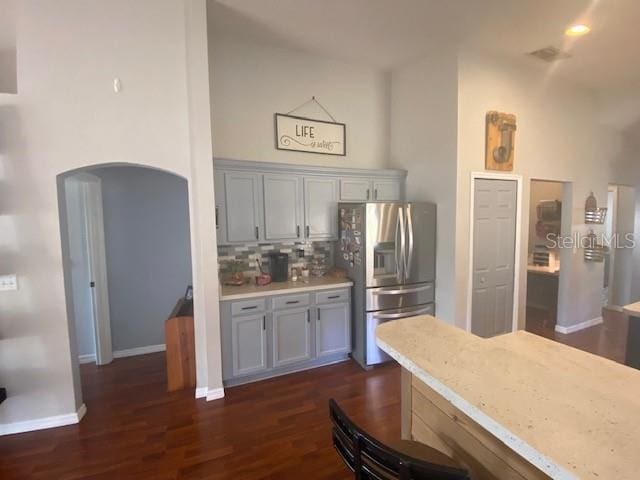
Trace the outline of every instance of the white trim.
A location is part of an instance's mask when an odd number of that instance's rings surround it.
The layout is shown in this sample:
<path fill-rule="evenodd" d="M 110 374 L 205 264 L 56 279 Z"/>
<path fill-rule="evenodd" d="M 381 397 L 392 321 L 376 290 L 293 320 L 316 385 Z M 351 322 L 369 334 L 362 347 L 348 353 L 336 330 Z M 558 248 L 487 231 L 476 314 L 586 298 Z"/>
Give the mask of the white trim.
<path fill-rule="evenodd" d="M 521 234 L 522 212 L 522 191 L 523 179 L 521 175 L 492 172 L 471 172 L 470 193 L 469 246 L 469 256 L 466 323 L 466 330 L 471 332 L 472 303 L 473 277 L 474 231 L 475 185 L 476 179 L 504 180 L 516 181 L 516 226 L 515 237 L 514 270 L 513 308 L 512 319 L 512 331 L 516 331 L 518 327 L 519 293 L 520 265 Z"/>
<path fill-rule="evenodd" d="M 93 363 L 95 363 L 96 359 L 96 358 L 95 354 L 83 354 L 85 355 L 80 355 L 78 356 L 78 360 L 80 364 Z"/>
<path fill-rule="evenodd" d="M 206 387 L 197 387 L 195 391 L 195 397 L 196 399 L 205 398 L 207 395 L 208 388 Z"/>
<path fill-rule="evenodd" d="M 122 350 L 114 351 L 112 356 L 115 358 L 120 358 L 140 355 L 152 353 L 161 352 L 166 350 L 166 344 L 159 344 L 157 345 L 153 345 Z"/>
<path fill-rule="evenodd" d="M 217 388 L 215 389 L 208 389 L 207 391 L 206 398 L 206 402 L 219 399 L 224 398 L 225 394 L 224 393 L 224 388 Z"/>
<path fill-rule="evenodd" d="M 598 325 L 603 323 L 603 317 L 601 316 L 592 319 L 581 322 L 577 324 L 565 327 L 566 326 L 556 325 L 555 327 L 555 331 L 562 334 L 568 334 L 572 333 L 588 328 Z"/>
<path fill-rule="evenodd" d="M 25 421 L 9 423 L 7 424 L 0 424 L 0 436 L 20 433 L 33 431 L 70 425 L 79 423 L 84 416 L 87 410 L 85 404 L 82 404 L 77 412 L 73 413 L 60 415 Z"/>

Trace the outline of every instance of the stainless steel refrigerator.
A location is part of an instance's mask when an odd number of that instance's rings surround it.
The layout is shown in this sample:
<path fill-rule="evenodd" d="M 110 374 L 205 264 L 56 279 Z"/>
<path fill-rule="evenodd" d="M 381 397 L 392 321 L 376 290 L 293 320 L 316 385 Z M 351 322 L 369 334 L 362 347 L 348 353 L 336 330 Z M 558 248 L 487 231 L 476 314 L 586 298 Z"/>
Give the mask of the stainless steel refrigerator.
<path fill-rule="evenodd" d="M 416 202 L 403 203 L 339 203 L 340 241 L 336 260 L 339 266 L 347 270 L 349 276 L 354 282 L 353 300 L 352 304 L 353 334 L 352 356 L 364 369 L 391 359 L 375 345 L 375 328 L 382 323 L 421 314 L 434 314 L 436 215 L 436 204 Z"/>

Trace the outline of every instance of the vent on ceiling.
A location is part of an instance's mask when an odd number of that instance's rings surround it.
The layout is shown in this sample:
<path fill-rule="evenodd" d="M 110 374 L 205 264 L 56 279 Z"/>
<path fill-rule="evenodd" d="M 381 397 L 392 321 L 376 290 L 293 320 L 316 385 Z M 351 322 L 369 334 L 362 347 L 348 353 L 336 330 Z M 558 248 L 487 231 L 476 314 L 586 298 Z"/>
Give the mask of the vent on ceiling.
<path fill-rule="evenodd" d="M 570 54 L 552 46 L 550 46 L 531 52 L 528 55 L 532 56 L 544 61 L 549 62 L 570 58 L 571 56 Z"/>

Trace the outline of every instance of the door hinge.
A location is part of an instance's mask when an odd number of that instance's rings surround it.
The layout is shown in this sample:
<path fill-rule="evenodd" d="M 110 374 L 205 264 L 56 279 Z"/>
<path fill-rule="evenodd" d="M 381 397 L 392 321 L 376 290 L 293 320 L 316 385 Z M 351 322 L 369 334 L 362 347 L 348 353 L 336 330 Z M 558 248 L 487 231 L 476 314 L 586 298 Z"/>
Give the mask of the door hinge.
<path fill-rule="evenodd" d="M 95 283 L 96 282 L 92 281 L 90 283 L 90 288 L 94 288 L 95 287 Z"/>

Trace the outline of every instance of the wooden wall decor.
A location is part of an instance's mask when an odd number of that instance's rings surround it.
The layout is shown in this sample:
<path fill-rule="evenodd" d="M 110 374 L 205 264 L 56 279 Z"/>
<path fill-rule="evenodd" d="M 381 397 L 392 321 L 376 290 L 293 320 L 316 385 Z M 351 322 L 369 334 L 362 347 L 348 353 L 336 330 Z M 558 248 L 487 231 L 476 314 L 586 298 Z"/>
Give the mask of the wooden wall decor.
<path fill-rule="evenodd" d="M 489 170 L 508 171 L 513 171 L 515 134 L 516 128 L 516 118 L 514 114 L 509 114 L 495 111 L 491 111 L 486 114 L 486 147 L 485 168 Z"/>

